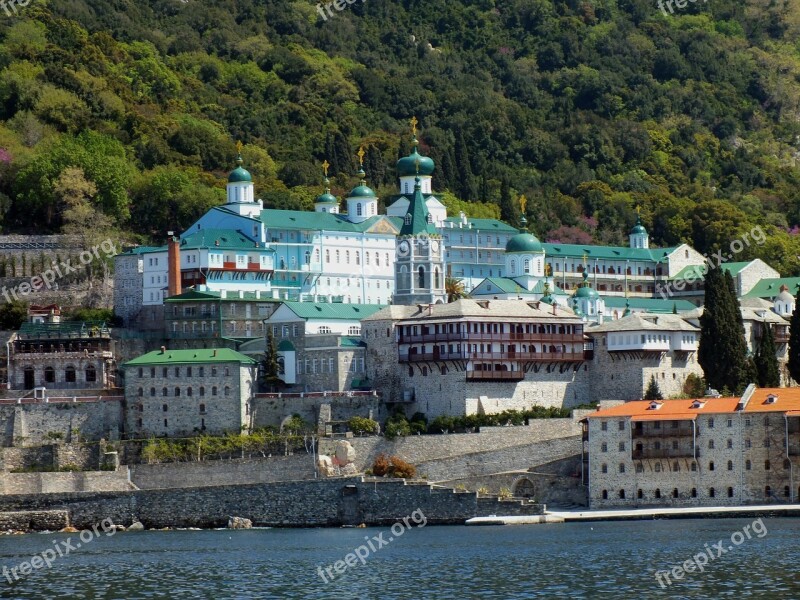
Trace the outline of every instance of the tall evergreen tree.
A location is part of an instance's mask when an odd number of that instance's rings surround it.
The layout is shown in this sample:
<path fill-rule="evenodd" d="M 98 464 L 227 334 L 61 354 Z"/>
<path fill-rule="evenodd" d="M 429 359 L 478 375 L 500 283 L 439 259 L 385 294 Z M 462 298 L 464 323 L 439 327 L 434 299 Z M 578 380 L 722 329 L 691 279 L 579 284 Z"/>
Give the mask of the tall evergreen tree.
<path fill-rule="evenodd" d="M 739 393 L 756 378 L 752 360 L 748 357 L 741 314 L 732 279 L 729 273 L 717 268 L 709 268 L 705 278 L 705 291 L 704 312 L 700 319 L 701 333 L 698 355 L 698 360 L 709 386 L 718 390 L 726 388 L 735 393 Z"/>
<path fill-rule="evenodd" d="M 457 187 L 455 191 L 461 200 L 472 201 L 476 200 L 477 191 L 467 144 L 461 126 L 456 128 L 454 154 L 459 175 L 456 181 Z"/>
<path fill-rule="evenodd" d="M 755 354 L 754 361 L 757 374 L 758 387 L 778 387 L 780 384 L 780 374 L 773 334 L 769 323 L 765 322 L 762 324 L 760 337 L 758 347 Z"/>
<path fill-rule="evenodd" d="M 343 175 L 348 178 L 353 176 L 355 169 L 353 168 L 355 154 L 350 147 L 346 137 L 342 132 L 337 130 L 337 131 L 330 133 L 326 136 L 325 152 L 330 165 L 330 175 L 336 177 Z"/>
<path fill-rule="evenodd" d="M 657 381 L 654 375 L 651 375 L 651 377 L 643 399 L 646 400 L 663 400 L 663 395 L 661 391 Z"/>
<path fill-rule="evenodd" d="M 364 169 L 366 173 L 367 180 L 376 188 L 386 184 L 386 167 L 380 149 L 376 146 L 371 144 L 365 148 Z"/>
<path fill-rule="evenodd" d="M 268 330 L 266 341 L 266 348 L 261 363 L 261 381 L 263 388 L 269 391 L 274 391 L 276 387 L 283 383 L 279 376 L 280 374 L 280 365 L 278 359 L 279 358 L 275 339 L 271 330 Z"/>
<path fill-rule="evenodd" d="M 516 227 L 519 222 L 519 211 L 515 204 L 511 193 L 510 184 L 508 177 L 504 176 L 501 181 L 500 196 L 500 204 L 501 220 Z"/>
<path fill-rule="evenodd" d="M 788 369 L 790 377 L 796 382 L 800 382 L 800 292 L 797 292 L 794 311 L 790 320 L 790 334 L 788 346 Z"/>

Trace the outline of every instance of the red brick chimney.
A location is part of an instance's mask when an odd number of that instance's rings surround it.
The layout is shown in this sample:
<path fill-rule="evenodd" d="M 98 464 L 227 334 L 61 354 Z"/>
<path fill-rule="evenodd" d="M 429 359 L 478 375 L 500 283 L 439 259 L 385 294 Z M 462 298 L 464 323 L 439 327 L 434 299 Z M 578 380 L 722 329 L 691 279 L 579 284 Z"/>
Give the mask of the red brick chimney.
<path fill-rule="evenodd" d="M 182 291 L 181 284 L 180 251 L 180 239 L 171 231 L 167 233 L 170 237 L 168 243 L 168 297 L 179 295 Z"/>

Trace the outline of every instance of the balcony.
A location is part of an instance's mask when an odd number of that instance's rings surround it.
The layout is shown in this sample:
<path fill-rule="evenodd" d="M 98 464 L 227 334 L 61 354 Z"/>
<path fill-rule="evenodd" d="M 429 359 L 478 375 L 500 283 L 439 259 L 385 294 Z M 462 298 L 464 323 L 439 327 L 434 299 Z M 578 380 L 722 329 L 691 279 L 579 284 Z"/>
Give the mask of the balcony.
<path fill-rule="evenodd" d="M 785 344 L 789 342 L 789 336 L 790 334 L 788 326 L 776 325 L 778 326 L 773 326 L 773 336 L 775 344 Z"/>
<path fill-rule="evenodd" d="M 695 452 L 693 448 L 646 449 L 648 448 L 641 449 L 637 448 L 632 451 L 631 455 L 632 459 L 637 460 L 671 458 L 695 458 Z M 697 455 L 699 458 L 699 451 Z"/>
<path fill-rule="evenodd" d="M 399 343 L 442 342 L 460 342 L 464 343 L 477 342 L 487 342 L 510 343 L 516 342 L 535 343 L 557 343 L 570 342 L 583 344 L 583 332 L 570 334 L 560 333 L 545 333 L 541 332 L 529 333 L 506 332 L 502 333 L 445 332 L 443 333 L 429 333 L 413 335 L 404 334 L 400 335 Z"/>
<path fill-rule="evenodd" d="M 399 362 L 421 362 L 455 360 L 505 360 L 518 362 L 541 361 L 553 361 L 576 362 L 587 360 L 585 351 L 573 352 L 539 352 L 535 353 L 527 352 L 443 352 L 438 351 L 430 353 L 400 353 Z"/>
<path fill-rule="evenodd" d="M 466 381 L 488 381 L 492 380 L 507 381 L 522 381 L 524 378 L 524 371 L 466 371 Z"/>
<path fill-rule="evenodd" d="M 693 428 L 684 426 L 674 428 L 670 427 L 655 429 L 651 427 L 649 428 L 644 428 L 634 427 L 632 431 L 632 438 L 659 438 L 682 437 L 693 437 Z"/>

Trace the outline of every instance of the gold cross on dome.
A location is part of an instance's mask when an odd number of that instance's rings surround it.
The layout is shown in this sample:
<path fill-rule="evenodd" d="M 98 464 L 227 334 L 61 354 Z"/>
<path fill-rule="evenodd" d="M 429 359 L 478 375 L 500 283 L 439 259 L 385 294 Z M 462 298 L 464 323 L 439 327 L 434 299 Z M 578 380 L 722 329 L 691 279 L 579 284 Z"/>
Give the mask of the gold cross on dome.
<path fill-rule="evenodd" d="M 641 208 L 638 204 L 636 207 L 637 216 L 640 215 L 641 209 Z"/>
<path fill-rule="evenodd" d="M 416 135 L 417 131 L 417 127 L 418 121 L 416 117 L 417 116 L 412 116 L 410 123 L 412 127 L 412 135 Z"/>
<path fill-rule="evenodd" d="M 328 170 L 330 166 L 330 165 L 327 160 L 324 160 L 324 161 L 321 166 L 322 166 L 324 173 L 324 174 L 326 178 L 328 174 Z"/>
<path fill-rule="evenodd" d="M 527 198 L 523 195 L 521 195 L 519 199 L 519 202 L 521 210 L 524 216 L 525 210 L 526 212 Z"/>
<path fill-rule="evenodd" d="M 361 146 L 357 154 L 359 158 L 360 166 L 363 166 L 363 160 L 365 153 L 363 146 Z"/>
<path fill-rule="evenodd" d="M 588 255 L 584 253 L 585 254 L 581 257 L 583 258 L 583 262 L 584 266 L 586 266 L 588 259 Z"/>
<path fill-rule="evenodd" d="M 550 264 L 548 263 L 545 267 L 545 276 L 547 277 L 551 276 L 552 272 L 552 268 Z"/>
<path fill-rule="evenodd" d="M 243 145 L 241 141 L 242 140 L 239 140 L 236 145 L 238 155 L 239 154 L 241 154 L 241 152 Z"/>

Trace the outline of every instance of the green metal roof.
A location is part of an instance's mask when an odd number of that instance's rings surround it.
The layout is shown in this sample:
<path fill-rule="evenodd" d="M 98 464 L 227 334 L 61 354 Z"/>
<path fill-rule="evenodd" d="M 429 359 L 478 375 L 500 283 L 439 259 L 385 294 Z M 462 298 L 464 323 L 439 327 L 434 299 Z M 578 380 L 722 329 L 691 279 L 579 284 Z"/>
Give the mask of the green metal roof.
<path fill-rule="evenodd" d="M 244 292 L 240 299 L 238 291 L 231 291 L 227 293 L 225 298 L 221 298 L 221 293 L 217 291 L 198 291 L 192 289 L 181 294 L 164 299 L 164 303 L 175 302 L 214 301 L 221 301 L 225 302 L 232 301 L 254 301 L 272 303 L 277 303 L 281 301 L 270 297 L 261 296 L 260 298 L 256 296 L 256 292 Z"/>
<path fill-rule="evenodd" d="M 154 365 L 228 363 L 234 362 L 246 365 L 256 365 L 257 361 L 229 348 L 218 348 L 214 349 L 197 349 L 167 350 L 163 352 L 159 350 L 150 352 L 125 363 L 123 367 L 149 366 Z"/>
<path fill-rule="evenodd" d="M 120 253 L 120 255 L 136 255 L 149 253 L 163 251 L 167 251 L 167 246 L 154 247 L 150 246 L 137 246 L 129 249 L 124 252 Z"/>
<path fill-rule="evenodd" d="M 694 304 L 686 300 L 677 300 L 654 298 L 650 298 L 611 296 L 601 296 L 605 304 L 606 310 L 613 309 L 622 309 L 626 307 L 626 302 L 628 302 L 631 308 L 643 310 L 654 313 L 672 313 L 674 307 L 680 312 L 690 311 L 698 308 Z"/>
<path fill-rule="evenodd" d="M 786 278 L 765 278 L 760 280 L 748 293 L 743 296 L 746 298 L 751 298 L 755 297 L 762 298 L 775 298 L 780 292 L 781 286 L 786 285 L 789 291 L 792 295 L 796 295 L 800 289 L 800 277 L 790 277 Z"/>
<path fill-rule="evenodd" d="M 227 229 L 211 229 L 204 229 L 185 235 L 181 241 L 181 250 L 210 248 L 252 250 L 259 249 L 263 251 L 274 251 L 274 250 L 261 247 L 257 241 L 249 237 L 238 231 Z"/>
<path fill-rule="evenodd" d="M 279 351 L 295 351 L 295 347 L 293 343 L 291 341 L 287 340 L 283 340 L 278 344 L 277 349 Z"/>
<path fill-rule="evenodd" d="M 398 160 L 396 166 L 398 176 L 408 176 L 417 174 L 422 175 L 432 175 L 435 168 L 434 161 L 430 158 L 419 154 L 418 149 L 418 143 L 415 137 L 413 149 L 411 154 Z"/>
<path fill-rule="evenodd" d="M 507 224 L 502 221 L 496 219 L 476 218 L 468 218 L 468 223 L 471 225 L 473 230 L 484 231 L 488 230 L 492 231 L 512 233 L 519 233 L 518 229 Z M 461 221 L 459 217 L 447 217 L 444 222 L 459 224 Z M 454 231 L 460 229 L 457 227 L 452 228 L 447 227 L 443 227 L 441 232 Z"/>
<path fill-rule="evenodd" d="M 541 242 L 532 234 L 525 232 L 521 232 L 511 238 L 508 242 L 505 248 L 505 253 L 543 253 L 543 248 Z"/>
<path fill-rule="evenodd" d="M 582 259 L 585 254 L 589 260 L 594 259 L 626 260 L 637 261 L 659 262 L 676 250 L 677 247 L 648 249 L 642 249 L 623 247 L 550 243 L 544 243 L 543 245 L 548 259 L 559 258 L 569 258 Z"/>
<path fill-rule="evenodd" d="M 362 341 L 361 338 L 353 336 L 346 336 L 339 339 L 339 343 L 340 347 L 363 347 L 367 345 Z"/>
<path fill-rule="evenodd" d="M 687 279 L 691 275 L 694 280 L 704 278 L 707 268 L 706 264 L 700 265 L 690 265 L 682 269 L 674 276 L 669 279 L 673 281 Z M 724 271 L 729 272 L 734 278 L 745 268 L 756 261 L 746 261 L 744 262 L 734 262 L 722 263 L 720 266 Z"/>
<path fill-rule="evenodd" d="M 58 323 L 38 323 L 26 322 L 21 325 L 17 335 L 18 339 L 25 340 L 48 339 L 80 339 L 94 337 L 107 337 L 111 334 L 105 322 L 88 322 L 67 321 Z"/>
<path fill-rule="evenodd" d="M 318 303 L 290 301 L 286 301 L 282 303 L 295 313 L 299 318 L 309 319 L 360 320 L 370 316 L 385 306 L 373 304 Z"/>
<path fill-rule="evenodd" d="M 430 216 L 427 206 L 426 201 L 421 192 L 420 179 L 417 177 L 415 181 L 414 193 L 411 198 L 407 212 L 403 219 L 403 223 L 400 230 L 400 236 L 416 236 L 422 234 L 438 236 L 437 229 Z"/>
<path fill-rule="evenodd" d="M 373 216 L 359 223 L 352 223 L 348 221 L 346 216 L 332 213 L 271 209 L 263 209 L 261 213 L 261 221 L 270 229 L 283 229 L 317 231 L 321 230 L 360 233 L 365 232 L 382 219 L 386 220 L 399 229 L 402 222 L 401 218 L 378 215 Z"/>
<path fill-rule="evenodd" d="M 491 277 L 485 279 L 474 288 L 478 289 L 486 283 L 497 287 L 497 291 L 515 294 L 521 293 L 530 294 L 544 294 L 544 281 L 538 281 L 535 285 L 532 290 L 528 290 L 519 285 L 513 278 L 495 277 Z M 558 287 L 550 285 L 550 294 L 556 296 L 567 296 L 568 294 Z"/>

